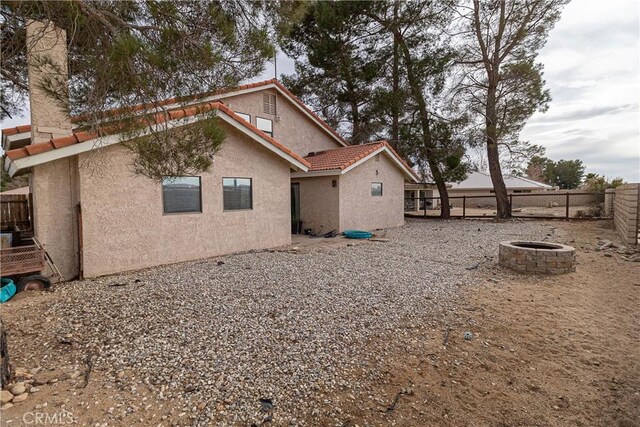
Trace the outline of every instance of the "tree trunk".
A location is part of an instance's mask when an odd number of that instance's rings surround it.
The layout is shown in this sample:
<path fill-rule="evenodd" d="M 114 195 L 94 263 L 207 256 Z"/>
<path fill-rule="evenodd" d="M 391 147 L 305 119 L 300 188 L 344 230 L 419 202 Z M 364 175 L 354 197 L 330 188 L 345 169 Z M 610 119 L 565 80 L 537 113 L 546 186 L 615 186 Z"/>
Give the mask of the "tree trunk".
<path fill-rule="evenodd" d="M 13 372 L 11 368 L 9 355 L 8 350 L 7 340 L 5 328 L 1 319 L 0 321 L 0 386 L 3 387 L 11 381 L 13 377 Z"/>
<path fill-rule="evenodd" d="M 506 219 L 511 217 L 511 210 L 508 193 L 503 178 L 500 165 L 497 144 L 487 141 L 487 153 L 490 173 L 495 193 L 497 209 L 496 217 L 500 219 Z"/>
<path fill-rule="evenodd" d="M 506 219 L 511 217 L 511 208 L 508 194 L 503 177 L 500 164 L 497 136 L 497 127 L 496 96 L 497 86 L 495 83 L 495 78 L 491 78 L 489 84 L 486 108 L 487 156 L 489 166 L 489 170 L 493 185 L 495 194 L 497 209 L 496 217 L 499 219 Z"/>
<path fill-rule="evenodd" d="M 413 67 L 413 60 L 402 34 L 396 30 L 394 36 L 403 55 L 405 65 L 407 72 L 407 76 L 413 97 L 414 97 L 418 106 L 423 134 L 423 143 L 426 149 L 428 163 L 434 180 L 439 191 L 441 202 L 441 211 L 440 218 L 445 219 L 450 219 L 450 212 L 448 192 L 445 181 L 443 177 L 436 159 L 432 153 L 437 150 L 436 149 L 431 133 L 430 124 L 430 118 L 427 109 L 422 87 L 418 82 Z"/>
<path fill-rule="evenodd" d="M 441 175 L 439 170 L 435 164 L 435 168 L 432 166 L 430 161 L 430 168 L 432 169 L 432 174 L 434 174 L 434 180 L 440 196 L 441 210 L 440 219 L 450 219 L 450 205 L 449 201 L 448 190 L 445 182 Z M 435 176 L 436 172 L 439 175 L 437 180 Z M 435 174 L 433 171 L 436 171 Z"/>

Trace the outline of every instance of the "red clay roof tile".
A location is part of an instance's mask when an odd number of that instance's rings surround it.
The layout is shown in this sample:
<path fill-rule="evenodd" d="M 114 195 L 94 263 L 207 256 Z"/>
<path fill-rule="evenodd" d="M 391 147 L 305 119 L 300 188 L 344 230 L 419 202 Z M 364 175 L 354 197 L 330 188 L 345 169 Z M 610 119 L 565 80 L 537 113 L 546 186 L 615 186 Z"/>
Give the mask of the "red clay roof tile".
<path fill-rule="evenodd" d="M 344 147 L 312 153 L 304 158 L 311 164 L 309 171 L 336 170 L 343 170 L 363 159 L 369 155 L 383 147 L 388 148 L 391 152 L 406 168 L 416 179 L 417 177 L 411 168 L 393 148 L 387 141 L 378 141 L 370 143 Z"/>
<path fill-rule="evenodd" d="M 311 165 L 310 171 L 329 170 L 341 170 L 345 169 L 349 166 L 385 145 L 381 141 L 373 143 L 343 147 L 314 153 L 304 157 Z"/>
<path fill-rule="evenodd" d="M 184 101 L 195 100 L 236 91 L 266 86 L 270 84 L 274 84 L 301 107 L 317 120 L 319 124 L 327 130 L 344 144 L 348 146 L 348 142 L 343 138 L 321 118 L 309 108 L 296 96 L 276 79 L 262 81 L 203 93 L 181 97 L 173 97 L 161 101 L 143 104 L 137 104 L 130 107 L 126 107 L 104 111 L 104 118 L 111 117 L 127 112 L 136 112 L 152 108 L 156 108 Z M 30 132 L 31 125 L 23 125 L 16 128 L 1 129 L 4 135 L 12 135 L 16 133 Z M 81 122 L 87 119 L 88 115 L 81 115 L 70 118 L 73 123 Z"/>
<path fill-rule="evenodd" d="M 19 148 L 7 151 L 5 154 L 6 154 L 6 156 L 13 160 L 14 160 L 22 158 L 27 157 L 29 156 L 29 152 L 23 147 L 24 148 Z"/>
<path fill-rule="evenodd" d="M 35 155 L 55 149 L 54 145 L 51 141 L 47 141 L 45 142 L 31 145 L 27 145 L 25 148 L 29 154 L 31 156 Z"/>
<path fill-rule="evenodd" d="M 146 117 L 157 124 L 166 121 L 168 117 L 170 120 L 197 115 L 208 111 L 219 110 L 230 116 L 235 120 L 282 151 L 286 153 L 307 167 L 311 166 L 307 161 L 291 150 L 246 121 L 241 118 L 225 105 L 220 102 L 211 102 L 184 109 L 179 109 L 167 112 L 162 112 Z M 61 148 L 94 139 L 100 136 L 94 132 L 80 131 L 72 135 L 63 137 L 55 138 L 43 143 L 29 145 L 24 148 L 10 150 L 6 152 L 7 157 L 13 160 Z M 103 136 L 110 133 L 116 133 L 124 129 L 120 126 L 113 124 L 104 128 L 101 133 Z M 140 117 L 138 121 L 142 124 L 146 124 L 145 117 Z"/>
<path fill-rule="evenodd" d="M 57 138 L 51 140 L 52 143 L 56 149 L 65 147 L 66 146 L 72 145 L 78 142 L 76 135 L 71 135 L 69 136 Z"/>

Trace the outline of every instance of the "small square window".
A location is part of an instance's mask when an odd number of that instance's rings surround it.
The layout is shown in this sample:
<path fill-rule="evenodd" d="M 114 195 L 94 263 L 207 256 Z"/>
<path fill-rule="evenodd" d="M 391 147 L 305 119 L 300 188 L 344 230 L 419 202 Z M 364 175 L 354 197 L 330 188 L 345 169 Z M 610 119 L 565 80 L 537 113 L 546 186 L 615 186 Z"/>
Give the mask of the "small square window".
<path fill-rule="evenodd" d="M 165 177 L 162 182 L 163 196 L 163 210 L 165 214 L 180 213 L 198 213 L 202 212 L 201 201 L 201 177 L 196 177 L 181 176 L 179 177 Z"/>
<path fill-rule="evenodd" d="M 383 183 L 379 182 L 372 182 L 371 185 L 371 196 L 378 197 L 382 196 L 383 194 Z"/>
<path fill-rule="evenodd" d="M 265 114 L 276 115 L 276 98 L 275 94 L 268 93 L 264 92 L 266 93 L 263 93 L 263 111 Z"/>
<path fill-rule="evenodd" d="M 271 120 L 262 118 L 260 117 L 256 117 L 256 126 L 257 128 L 270 136 L 273 136 L 273 124 Z"/>
<path fill-rule="evenodd" d="M 223 178 L 223 200 L 224 210 L 252 210 L 252 178 Z"/>
<path fill-rule="evenodd" d="M 237 111 L 234 113 L 246 121 L 250 123 L 251 123 L 251 117 L 249 114 L 238 112 Z"/>

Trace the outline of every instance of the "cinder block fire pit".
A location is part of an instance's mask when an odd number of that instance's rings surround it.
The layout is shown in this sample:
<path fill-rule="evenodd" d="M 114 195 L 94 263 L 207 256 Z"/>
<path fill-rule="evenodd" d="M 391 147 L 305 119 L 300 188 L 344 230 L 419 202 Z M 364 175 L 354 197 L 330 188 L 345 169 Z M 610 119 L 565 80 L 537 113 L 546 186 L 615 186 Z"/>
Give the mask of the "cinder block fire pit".
<path fill-rule="evenodd" d="M 565 245 L 554 243 L 531 241 L 506 241 L 499 244 L 499 264 L 510 269 L 523 273 L 538 274 L 547 274 L 551 275 L 562 274 L 575 271 L 575 248 Z"/>

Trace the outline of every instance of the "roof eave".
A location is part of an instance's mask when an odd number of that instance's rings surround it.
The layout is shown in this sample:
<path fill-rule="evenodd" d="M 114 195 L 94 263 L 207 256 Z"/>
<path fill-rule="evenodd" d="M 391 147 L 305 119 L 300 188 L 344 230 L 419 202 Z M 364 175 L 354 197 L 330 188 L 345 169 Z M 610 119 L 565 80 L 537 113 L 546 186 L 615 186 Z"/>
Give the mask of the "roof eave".
<path fill-rule="evenodd" d="M 81 154 L 97 148 L 101 148 L 130 140 L 124 133 L 110 135 L 96 138 L 75 144 L 16 159 L 6 158 L 4 168 L 13 177 L 18 171 L 56 160 Z M 304 159 L 299 159 L 274 145 L 261 136 L 248 129 L 231 116 L 222 111 L 218 111 L 217 116 L 256 141 L 269 150 L 283 158 L 293 166 L 294 170 L 308 171 L 309 167 Z M 202 118 L 196 115 L 153 125 L 136 135 L 136 137 L 144 136 L 163 129 L 170 129 L 191 124 Z"/>

